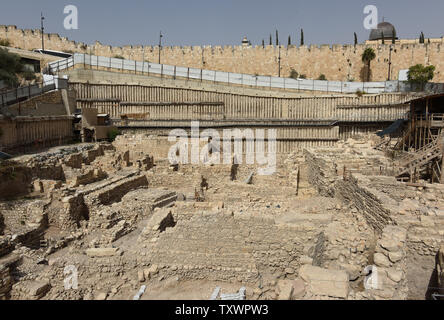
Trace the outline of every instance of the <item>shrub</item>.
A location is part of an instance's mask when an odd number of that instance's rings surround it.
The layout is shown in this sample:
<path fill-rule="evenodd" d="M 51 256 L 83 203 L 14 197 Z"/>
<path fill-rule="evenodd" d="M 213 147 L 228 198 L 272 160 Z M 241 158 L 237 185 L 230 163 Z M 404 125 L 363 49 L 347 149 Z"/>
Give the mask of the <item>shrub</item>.
<path fill-rule="evenodd" d="M 303 74 L 298 77 L 301 79 L 307 79 L 307 76 L 304 74 Z"/>
<path fill-rule="evenodd" d="M 0 80 L 4 82 L 8 87 L 14 87 L 18 85 L 18 80 L 17 75 L 23 71 L 23 65 L 20 56 L 11 53 L 6 49 L 0 49 Z"/>
<path fill-rule="evenodd" d="M 115 140 L 117 136 L 121 135 L 121 132 L 120 131 L 116 129 L 111 129 L 113 130 L 108 131 L 107 135 L 110 142 L 116 141 Z"/>
<path fill-rule="evenodd" d="M 291 68 L 290 74 L 290 78 L 297 79 L 298 79 L 299 74 L 298 73 L 296 70 L 292 69 Z"/>
<path fill-rule="evenodd" d="M 26 71 L 21 74 L 24 79 L 28 81 L 35 80 L 36 78 L 36 76 L 34 72 L 27 70 L 29 71 Z"/>
<path fill-rule="evenodd" d="M 423 89 L 426 83 L 433 79 L 434 76 L 435 66 L 431 65 L 426 67 L 421 64 L 417 64 L 417 65 L 410 67 L 408 73 L 408 82 L 419 86 Z"/>
<path fill-rule="evenodd" d="M 116 59 L 120 59 L 124 60 L 125 58 L 123 56 L 119 55 L 115 55 L 114 58 Z"/>
<path fill-rule="evenodd" d="M 356 92 L 356 95 L 359 97 L 361 97 L 365 94 L 367 93 L 364 91 L 362 91 L 358 89 Z"/>
<path fill-rule="evenodd" d="M 322 74 L 318 77 L 317 81 L 318 80 L 326 81 L 327 79 L 325 75 L 323 74 Z"/>
<path fill-rule="evenodd" d="M 9 47 L 11 44 L 9 40 L 7 39 L 0 39 L 0 46 L 2 46 Z"/>

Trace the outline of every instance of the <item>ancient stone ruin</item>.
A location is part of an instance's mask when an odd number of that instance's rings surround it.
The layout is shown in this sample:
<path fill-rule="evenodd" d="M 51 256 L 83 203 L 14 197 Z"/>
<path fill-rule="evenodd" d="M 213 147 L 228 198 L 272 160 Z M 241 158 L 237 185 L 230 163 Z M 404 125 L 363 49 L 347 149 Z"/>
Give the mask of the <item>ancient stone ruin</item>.
<path fill-rule="evenodd" d="M 276 172 L 270 176 L 254 175 L 257 165 L 239 165 L 233 178 L 233 164 L 192 165 L 180 164 L 174 167 L 165 159 L 153 158 L 151 148 L 135 147 L 134 141 L 151 141 L 140 136 L 123 135 L 114 142 L 91 143 L 53 148 L 45 152 L 22 156 L 2 162 L 0 170 L 0 298 L 5 299 L 132 299 L 142 285 L 147 286 L 140 299 L 210 299 L 215 288 L 220 287 L 221 298 L 245 288 L 245 299 L 295 299 L 424 299 L 443 292 L 443 238 L 444 188 L 442 184 L 408 184 L 398 181 L 390 172 L 394 166 L 392 158 L 374 148 L 381 140 L 374 135 L 340 142 L 336 147 L 308 148 L 286 155 L 280 155 Z M 369 276 L 369 265 L 373 276 Z"/>

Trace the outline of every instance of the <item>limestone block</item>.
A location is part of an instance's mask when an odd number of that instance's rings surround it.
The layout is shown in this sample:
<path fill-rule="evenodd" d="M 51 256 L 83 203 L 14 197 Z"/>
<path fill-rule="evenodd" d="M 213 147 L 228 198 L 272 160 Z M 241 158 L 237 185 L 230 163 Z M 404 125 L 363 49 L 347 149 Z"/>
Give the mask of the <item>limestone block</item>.
<path fill-rule="evenodd" d="M 397 283 L 401 281 L 403 276 L 403 272 L 401 270 L 397 270 L 392 268 L 388 269 L 387 270 L 387 274 L 388 278 L 389 278 L 393 281 Z"/>
<path fill-rule="evenodd" d="M 279 280 L 277 284 L 277 290 L 279 295 L 278 296 L 278 300 L 291 300 L 294 288 L 293 289 L 293 284 L 294 284 L 292 280 Z"/>
<path fill-rule="evenodd" d="M 348 276 L 346 272 L 341 270 L 330 270 L 321 268 L 315 266 L 305 265 L 300 268 L 299 274 L 303 280 L 307 282 L 309 291 L 315 295 L 319 295 L 332 297 L 339 298 L 347 298 L 349 291 L 349 280 Z"/>
<path fill-rule="evenodd" d="M 108 293 L 104 292 L 100 292 L 102 293 L 98 293 L 95 297 L 95 300 L 101 301 L 106 300 L 106 299 L 108 295 Z"/>
<path fill-rule="evenodd" d="M 89 248 L 91 249 L 87 249 L 86 252 L 87 256 L 92 257 L 106 257 L 115 256 L 123 253 L 120 250 L 119 252 L 119 248 Z"/>
<path fill-rule="evenodd" d="M 380 253 L 375 253 L 374 257 L 374 261 L 377 266 L 385 267 L 389 267 L 391 266 L 391 262 L 389 260 L 384 254 Z"/>
<path fill-rule="evenodd" d="M 304 281 L 301 279 L 296 279 L 293 283 L 293 298 L 298 299 L 302 298 L 305 294 L 306 290 Z"/>
<path fill-rule="evenodd" d="M 45 295 L 51 288 L 49 282 L 45 281 L 33 281 L 28 284 L 26 288 L 30 296 L 39 299 Z"/>
<path fill-rule="evenodd" d="M 402 259 L 403 255 L 403 253 L 401 252 L 390 252 L 389 254 L 389 258 L 391 262 L 395 263 L 400 261 Z"/>

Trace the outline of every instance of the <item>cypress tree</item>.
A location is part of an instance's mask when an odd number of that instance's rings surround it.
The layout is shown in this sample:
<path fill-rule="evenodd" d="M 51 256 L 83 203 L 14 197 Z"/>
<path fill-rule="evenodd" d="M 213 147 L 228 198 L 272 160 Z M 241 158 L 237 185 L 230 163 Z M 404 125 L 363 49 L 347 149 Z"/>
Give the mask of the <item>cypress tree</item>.
<path fill-rule="evenodd" d="M 265 42 L 263 38 L 262 43 L 262 47 L 265 48 Z"/>
<path fill-rule="evenodd" d="M 304 32 L 302 28 L 301 30 L 301 46 L 305 45 L 304 44 Z"/>
<path fill-rule="evenodd" d="M 354 34 L 354 45 L 356 46 L 358 44 L 358 40 L 356 32 Z"/>
<path fill-rule="evenodd" d="M 270 45 L 274 44 L 272 42 L 272 36 L 270 33 L 269 41 L 269 45 Z"/>
<path fill-rule="evenodd" d="M 276 30 L 276 46 L 280 45 L 279 44 L 279 39 L 278 30 Z"/>
<path fill-rule="evenodd" d="M 288 46 L 291 46 L 291 37 L 289 34 L 288 39 Z"/>

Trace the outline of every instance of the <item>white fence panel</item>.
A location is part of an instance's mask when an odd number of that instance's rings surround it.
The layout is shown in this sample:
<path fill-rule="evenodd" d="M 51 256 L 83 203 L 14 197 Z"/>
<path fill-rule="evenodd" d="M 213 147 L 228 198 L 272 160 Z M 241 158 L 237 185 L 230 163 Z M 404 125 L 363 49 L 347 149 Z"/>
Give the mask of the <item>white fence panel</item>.
<path fill-rule="evenodd" d="M 230 83 L 237 84 L 242 84 L 242 74 L 234 73 L 230 73 Z"/>
<path fill-rule="evenodd" d="M 174 66 L 166 65 L 164 65 L 163 68 L 163 74 L 169 76 L 174 76 Z"/>
<path fill-rule="evenodd" d="M 200 79 L 201 77 L 201 69 L 192 68 L 188 69 L 190 70 L 189 73 L 189 77 L 192 79 Z"/>
<path fill-rule="evenodd" d="M 247 74 L 243 75 L 243 80 L 242 80 L 244 85 L 255 86 L 256 84 L 256 77 L 251 75 L 245 75 Z"/>
<path fill-rule="evenodd" d="M 216 80 L 217 82 L 221 82 L 228 83 L 229 81 L 229 74 L 230 73 L 226 72 L 217 71 L 216 74 Z"/>
<path fill-rule="evenodd" d="M 270 77 L 264 76 L 258 76 L 257 79 L 257 86 L 266 87 L 270 87 L 271 80 Z"/>
<path fill-rule="evenodd" d="M 181 77 L 188 77 L 188 68 L 182 67 L 177 67 L 176 70 L 176 76 Z"/>
<path fill-rule="evenodd" d="M 284 79 L 282 78 L 275 77 L 271 77 L 271 86 L 277 88 L 284 88 Z"/>
<path fill-rule="evenodd" d="M 329 81 L 302 79 L 297 79 L 262 76 L 207 70 L 203 70 L 195 68 L 178 67 L 145 62 L 137 62 L 133 60 L 125 60 L 113 58 L 99 57 L 76 53 L 70 58 L 50 63 L 48 65 L 51 71 L 55 72 L 67 69 L 79 64 L 83 64 L 86 66 L 111 68 L 114 69 L 173 76 L 219 82 L 245 85 L 261 87 L 266 87 L 312 91 L 318 91 L 344 93 L 354 93 L 359 90 L 369 93 L 396 92 L 409 92 L 414 90 L 411 85 L 406 82 L 395 81 L 363 83 L 361 82 L 351 82 Z M 430 91 L 439 92 L 444 91 L 444 84 L 440 83 L 429 83 L 425 88 Z"/>
<path fill-rule="evenodd" d="M 204 70 L 202 72 L 202 79 L 205 80 L 210 81 L 214 81 L 215 73 L 214 71 Z"/>

